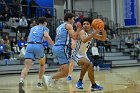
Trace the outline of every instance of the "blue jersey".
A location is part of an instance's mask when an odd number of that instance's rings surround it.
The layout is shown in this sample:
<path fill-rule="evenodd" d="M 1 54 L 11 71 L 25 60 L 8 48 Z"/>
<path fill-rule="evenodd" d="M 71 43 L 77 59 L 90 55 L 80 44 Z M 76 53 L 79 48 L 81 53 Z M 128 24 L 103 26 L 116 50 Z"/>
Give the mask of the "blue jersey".
<path fill-rule="evenodd" d="M 71 43 L 71 41 L 69 40 L 71 40 L 68 32 L 66 28 L 65 29 L 66 23 L 61 24 L 58 28 L 57 26 L 56 33 L 55 44 L 53 45 L 65 45 L 63 46 L 67 45 L 70 45 Z"/>
<path fill-rule="evenodd" d="M 44 33 L 44 31 L 47 31 L 49 34 L 49 29 L 47 27 L 38 25 L 39 26 L 35 26 L 31 28 L 30 33 L 28 38 L 28 42 L 41 42 L 42 44 Z"/>

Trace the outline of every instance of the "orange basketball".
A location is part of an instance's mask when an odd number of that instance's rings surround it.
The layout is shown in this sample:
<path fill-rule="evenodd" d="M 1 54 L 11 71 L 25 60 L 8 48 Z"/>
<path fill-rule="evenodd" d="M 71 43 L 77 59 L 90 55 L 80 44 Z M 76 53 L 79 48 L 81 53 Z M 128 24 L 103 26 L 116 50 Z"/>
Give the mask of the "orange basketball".
<path fill-rule="evenodd" d="M 104 28 L 104 22 L 100 19 L 95 19 L 93 20 L 91 25 L 94 30 L 103 30 Z"/>

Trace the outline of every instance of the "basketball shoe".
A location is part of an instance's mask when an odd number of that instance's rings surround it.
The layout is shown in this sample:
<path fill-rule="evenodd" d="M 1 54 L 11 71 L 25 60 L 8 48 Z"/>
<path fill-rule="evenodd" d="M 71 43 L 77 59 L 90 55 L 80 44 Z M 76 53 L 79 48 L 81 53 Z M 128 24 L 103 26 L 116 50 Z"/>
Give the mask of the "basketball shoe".
<path fill-rule="evenodd" d="M 76 84 L 76 88 L 81 89 L 83 89 L 83 85 L 82 81 L 78 81 Z"/>
<path fill-rule="evenodd" d="M 96 84 L 91 86 L 91 91 L 94 91 L 103 90 L 103 87 L 100 86 Z"/>
<path fill-rule="evenodd" d="M 55 88 L 56 87 L 55 80 L 53 80 L 51 76 L 46 76 L 44 75 L 42 79 L 44 86 L 45 89 L 48 89 L 48 87 L 52 87 Z"/>
<path fill-rule="evenodd" d="M 25 93 L 24 88 L 24 83 L 25 82 L 21 81 L 19 83 L 19 93 Z"/>
<path fill-rule="evenodd" d="M 38 88 L 42 88 L 43 87 L 43 83 L 42 82 L 38 82 L 37 85 Z"/>
<path fill-rule="evenodd" d="M 67 81 L 71 81 L 72 80 L 71 76 L 67 76 Z"/>

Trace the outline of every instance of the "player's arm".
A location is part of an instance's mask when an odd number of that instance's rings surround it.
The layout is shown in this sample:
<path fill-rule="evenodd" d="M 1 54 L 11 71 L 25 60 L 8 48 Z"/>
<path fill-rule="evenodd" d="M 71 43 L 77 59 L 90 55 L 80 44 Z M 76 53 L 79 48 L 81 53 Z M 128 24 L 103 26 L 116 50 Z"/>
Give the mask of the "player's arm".
<path fill-rule="evenodd" d="M 79 36 L 83 43 L 85 43 L 89 41 L 92 41 L 90 40 L 94 37 L 91 35 L 90 34 L 87 38 L 85 35 L 86 32 L 83 30 L 82 29 L 79 33 Z"/>
<path fill-rule="evenodd" d="M 66 29 L 67 29 L 69 34 L 72 39 L 76 40 L 82 27 L 81 24 L 77 25 L 77 28 L 76 33 L 73 29 L 73 28 L 71 24 L 66 24 Z"/>
<path fill-rule="evenodd" d="M 71 43 L 71 48 L 74 49 L 76 44 L 76 40 L 72 39 L 71 38 L 72 45 Z"/>
<path fill-rule="evenodd" d="M 96 29 L 92 35 L 93 35 L 93 39 L 94 38 L 101 41 L 106 41 L 107 37 L 106 35 L 106 31 L 102 30 L 103 31 L 98 31 Z M 101 36 L 99 33 L 100 32 L 103 34 Z"/>
<path fill-rule="evenodd" d="M 49 35 L 50 34 L 46 31 L 44 31 L 44 40 L 47 40 L 49 44 L 54 45 L 54 43 Z"/>

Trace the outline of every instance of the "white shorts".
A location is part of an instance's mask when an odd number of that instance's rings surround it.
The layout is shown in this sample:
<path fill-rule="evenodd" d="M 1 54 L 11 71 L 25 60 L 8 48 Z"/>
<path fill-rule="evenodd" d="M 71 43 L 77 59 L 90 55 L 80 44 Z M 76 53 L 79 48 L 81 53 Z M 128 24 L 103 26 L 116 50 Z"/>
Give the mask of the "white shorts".
<path fill-rule="evenodd" d="M 79 60 L 84 57 L 85 58 L 89 60 L 87 56 L 87 54 L 82 55 L 78 53 L 76 54 L 72 54 L 71 58 L 76 62 L 78 63 Z"/>

